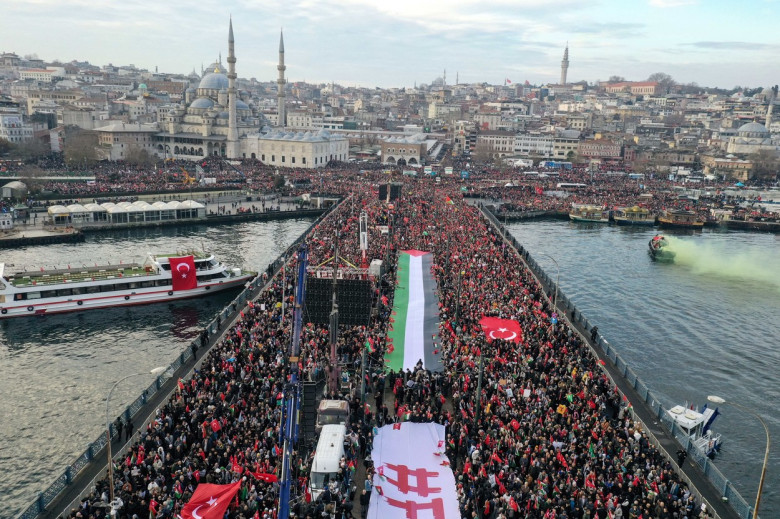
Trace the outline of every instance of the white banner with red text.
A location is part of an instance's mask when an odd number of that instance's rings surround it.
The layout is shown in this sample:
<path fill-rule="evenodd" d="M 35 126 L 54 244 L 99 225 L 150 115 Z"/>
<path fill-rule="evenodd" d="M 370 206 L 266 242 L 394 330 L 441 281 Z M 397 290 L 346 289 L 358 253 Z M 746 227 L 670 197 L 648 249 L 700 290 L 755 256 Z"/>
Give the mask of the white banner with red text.
<path fill-rule="evenodd" d="M 445 452 L 445 427 L 441 424 L 402 422 L 382 427 L 375 436 L 371 456 L 375 471 L 368 515 L 368 519 L 460 519 L 454 476 Z"/>

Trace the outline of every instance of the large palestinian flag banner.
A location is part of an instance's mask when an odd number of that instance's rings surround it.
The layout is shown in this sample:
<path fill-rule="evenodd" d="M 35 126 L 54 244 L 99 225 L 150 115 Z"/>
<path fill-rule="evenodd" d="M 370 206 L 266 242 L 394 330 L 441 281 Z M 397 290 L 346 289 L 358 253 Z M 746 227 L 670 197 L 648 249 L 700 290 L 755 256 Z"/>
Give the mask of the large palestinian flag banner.
<path fill-rule="evenodd" d="M 374 437 L 371 457 L 375 470 L 367 519 L 459 519 L 460 515 L 454 475 L 445 451 L 446 432 L 443 424 L 400 422 L 381 427 Z"/>
<path fill-rule="evenodd" d="M 399 254 L 397 274 L 398 281 L 395 292 L 386 358 L 386 369 L 394 371 L 412 369 L 421 359 L 424 368 L 433 371 L 443 371 L 441 360 L 440 346 L 436 346 L 438 334 L 439 319 L 438 310 L 438 298 L 435 291 L 436 283 L 431 271 L 433 260 L 433 253 L 407 249 Z"/>

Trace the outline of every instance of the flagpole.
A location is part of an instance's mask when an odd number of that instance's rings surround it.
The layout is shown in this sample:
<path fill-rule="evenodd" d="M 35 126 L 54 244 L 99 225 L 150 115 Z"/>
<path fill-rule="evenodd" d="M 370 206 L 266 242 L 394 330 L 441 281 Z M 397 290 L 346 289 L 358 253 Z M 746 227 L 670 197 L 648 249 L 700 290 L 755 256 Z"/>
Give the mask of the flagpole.
<path fill-rule="evenodd" d="M 480 347 L 479 369 L 476 400 L 475 405 L 476 409 L 475 414 L 475 429 L 477 429 L 479 425 L 480 421 L 482 381 L 483 381 L 484 361 L 483 347 Z"/>

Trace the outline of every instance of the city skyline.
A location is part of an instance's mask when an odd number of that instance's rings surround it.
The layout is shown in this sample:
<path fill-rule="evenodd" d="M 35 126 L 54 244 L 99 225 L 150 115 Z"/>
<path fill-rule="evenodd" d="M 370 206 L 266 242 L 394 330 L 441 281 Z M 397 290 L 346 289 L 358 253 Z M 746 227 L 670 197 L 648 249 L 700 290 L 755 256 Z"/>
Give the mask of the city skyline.
<path fill-rule="evenodd" d="M 587 5 L 577 0 L 464 0 L 416 2 L 401 0 L 391 3 L 362 0 L 293 0 L 273 7 L 249 0 L 230 0 L 220 7 L 173 0 L 162 4 L 141 0 L 131 4 L 95 4 L 86 0 L 32 0 L 22 3 L 0 0 L 4 15 L 2 51 L 36 55 L 47 61 L 87 60 L 94 65 L 133 65 L 162 73 L 190 73 L 227 55 L 227 31 L 229 16 L 233 14 L 238 76 L 266 82 L 275 81 L 280 29 L 284 28 L 288 82 L 334 83 L 350 86 L 408 87 L 432 81 L 447 71 L 447 84 L 453 84 L 457 73 L 461 83 L 486 82 L 499 85 L 507 79 L 515 83 L 557 83 L 565 46 L 569 45 L 568 82 L 605 80 L 614 75 L 639 82 L 655 72 L 667 73 L 680 83 L 695 82 L 703 86 L 729 88 L 739 85 L 755 87 L 777 83 L 773 57 L 780 49 L 780 42 L 761 41 L 758 36 L 771 33 L 778 19 L 779 0 L 746 0 L 737 9 L 721 0 L 643 0 L 633 3 L 610 0 Z"/>

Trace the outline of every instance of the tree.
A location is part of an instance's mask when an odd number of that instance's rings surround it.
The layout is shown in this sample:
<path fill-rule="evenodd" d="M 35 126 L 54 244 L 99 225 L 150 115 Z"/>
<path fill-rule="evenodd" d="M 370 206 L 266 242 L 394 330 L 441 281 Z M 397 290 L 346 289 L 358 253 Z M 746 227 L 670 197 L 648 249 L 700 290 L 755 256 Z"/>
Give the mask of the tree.
<path fill-rule="evenodd" d="M 10 153 L 14 148 L 14 145 L 9 141 L 3 138 L 0 138 L 0 156 L 3 156 Z"/>
<path fill-rule="evenodd" d="M 31 165 L 25 165 L 19 173 L 19 177 L 21 178 L 23 183 L 27 185 L 29 193 L 38 193 L 42 188 L 45 181 L 41 178 L 47 173 L 37 166 Z"/>
<path fill-rule="evenodd" d="M 40 158 L 50 155 L 51 153 L 50 147 L 40 140 L 38 139 L 29 139 L 15 145 L 13 155 L 24 161 L 34 161 Z"/>
<path fill-rule="evenodd" d="M 766 149 L 761 149 L 756 152 L 751 154 L 747 157 L 753 162 L 753 176 L 757 178 L 766 179 L 775 179 L 780 171 L 780 160 L 777 154 L 774 150 Z"/>
<path fill-rule="evenodd" d="M 130 164 L 141 166 L 147 166 L 153 164 L 155 161 L 151 154 L 145 149 L 138 146 L 130 146 L 125 156 L 125 161 Z"/>
<path fill-rule="evenodd" d="M 89 167 L 97 161 L 97 134 L 92 131 L 86 130 L 76 127 L 72 127 L 66 130 L 64 138 L 64 156 L 66 164 L 70 167 Z"/>
<path fill-rule="evenodd" d="M 611 83 L 615 83 L 626 82 L 625 78 L 621 76 L 614 75 L 609 77 L 608 82 Z"/>
<path fill-rule="evenodd" d="M 646 81 L 657 82 L 660 88 L 660 93 L 664 94 L 668 94 L 671 90 L 676 84 L 673 78 L 668 74 L 661 72 L 651 74 Z"/>

